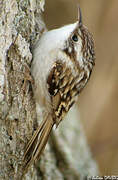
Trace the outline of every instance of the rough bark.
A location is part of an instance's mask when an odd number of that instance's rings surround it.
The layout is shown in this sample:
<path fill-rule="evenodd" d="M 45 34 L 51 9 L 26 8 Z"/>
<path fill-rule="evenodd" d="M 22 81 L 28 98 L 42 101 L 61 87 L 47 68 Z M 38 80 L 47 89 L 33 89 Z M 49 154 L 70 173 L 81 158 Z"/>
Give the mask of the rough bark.
<path fill-rule="evenodd" d="M 44 4 L 44 0 L 1 0 L 0 3 L 0 179 L 3 180 L 21 179 L 23 170 L 22 167 L 23 163 L 22 159 L 25 147 L 33 132 L 37 125 L 37 120 L 35 106 L 31 84 L 29 80 L 30 67 L 32 58 L 31 50 L 33 45 L 45 29 L 45 25 L 41 17 Z M 78 118 L 76 107 L 73 107 L 66 119 L 52 135 L 49 143 L 46 148 L 45 152 L 40 161 L 37 168 L 33 166 L 29 169 L 28 173 L 22 179 L 49 179 L 53 180 L 70 179 L 82 179 L 88 175 L 97 175 L 98 171 L 96 163 L 92 158 L 88 147 L 86 141 L 81 124 Z"/>

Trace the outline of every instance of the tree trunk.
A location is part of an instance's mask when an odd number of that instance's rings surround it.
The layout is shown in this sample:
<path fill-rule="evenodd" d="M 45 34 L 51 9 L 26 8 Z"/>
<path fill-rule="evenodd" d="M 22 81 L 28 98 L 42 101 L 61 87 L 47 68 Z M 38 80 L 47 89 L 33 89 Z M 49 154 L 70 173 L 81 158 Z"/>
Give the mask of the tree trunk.
<path fill-rule="evenodd" d="M 23 171 L 22 167 L 23 163 L 22 159 L 26 145 L 37 125 L 37 120 L 34 100 L 30 79 L 30 68 L 32 57 L 31 48 L 32 50 L 33 45 L 45 29 L 45 25 L 41 17 L 41 13 L 44 7 L 44 0 L 6 0 L 1 0 L 0 5 L 0 180 L 8 180 L 21 179 Z M 96 163 L 92 158 L 88 147 L 86 141 L 81 124 L 78 118 L 78 107 L 73 107 L 66 118 L 54 132 L 51 136 L 50 141 L 46 147 L 46 149 L 37 167 L 32 166 L 27 173 L 22 179 L 33 179 L 31 180 L 42 179 L 60 180 L 63 179 L 82 179 L 86 176 L 91 175 L 97 175 L 98 171 Z"/>

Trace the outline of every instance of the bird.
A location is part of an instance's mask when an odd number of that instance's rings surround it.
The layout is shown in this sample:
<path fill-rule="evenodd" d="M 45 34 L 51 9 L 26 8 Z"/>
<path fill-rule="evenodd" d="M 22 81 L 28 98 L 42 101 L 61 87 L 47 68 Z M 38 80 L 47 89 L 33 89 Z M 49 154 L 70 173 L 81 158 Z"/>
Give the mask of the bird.
<path fill-rule="evenodd" d="M 24 154 L 25 170 L 34 163 L 36 163 L 40 158 L 44 150 L 51 132 L 54 124 L 57 128 L 62 120 L 63 120 L 70 109 L 77 101 L 80 93 L 86 85 L 90 78 L 92 70 L 95 64 L 95 52 L 93 36 L 92 35 L 82 21 L 82 15 L 80 7 L 78 9 L 78 17 L 76 22 L 72 24 L 66 25 L 62 27 L 48 31 L 43 33 L 41 37 L 36 44 L 33 50 L 33 59 L 31 67 L 31 74 L 34 80 L 33 89 L 36 106 L 37 118 L 40 117 L 40 123 L 33 135 L 30 139 L 26 147 Z"/>

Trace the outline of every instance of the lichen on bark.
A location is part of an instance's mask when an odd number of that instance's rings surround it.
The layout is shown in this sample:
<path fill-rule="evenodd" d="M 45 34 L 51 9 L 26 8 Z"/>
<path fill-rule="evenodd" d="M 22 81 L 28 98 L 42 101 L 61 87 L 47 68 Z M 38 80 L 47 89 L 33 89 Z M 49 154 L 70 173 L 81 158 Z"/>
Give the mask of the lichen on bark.
<path fill-rule="evenodd" d="M 35 1 L 30 1 L 2 0 L 0 7 L 0 62 L 0 179 L 17 179 L 21 176 L 22 172 L 22 158 L 27 140 L 31 136 L 33 128 L 35 128 L 36 118 L 35 103 L 33 99 L 33 95 L 32 91 L 31 84 L 27 79 L 27 73 L 31 73 L 27 71 L 28 67 L 30 68 L 32 58 L 31 47 L 35 41 L 37 37 L 41 34 L 42 29 L 44 28 L 44 24 L 42 20 L 40 15 L 41 11 L 40 6 L 40 2 Z M 35 171 L 32 171 L 32 178 L 37 176 Z M 36 18 L 40 18 L 41 26 L 37 23 Z M 31 170 L 29 173 L 29 178 L 31 175 Z"/>

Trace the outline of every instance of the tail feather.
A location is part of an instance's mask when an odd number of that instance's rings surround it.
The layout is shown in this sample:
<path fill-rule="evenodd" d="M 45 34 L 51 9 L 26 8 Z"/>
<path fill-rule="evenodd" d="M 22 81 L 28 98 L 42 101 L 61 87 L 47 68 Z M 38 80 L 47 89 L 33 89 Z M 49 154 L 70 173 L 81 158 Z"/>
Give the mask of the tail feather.
<path fill-rule="evenodd" d="M 35 152 L 34 159 L 38 159 L 37 160 L 41 157 L 40 156 L 42 153 L 45 147 L 45 145 L 46 145 L 50 134 L 53 126 L 54 125 L 49 123 L 51 122 L 47 122 L 46 126 L 45 126 L 44 130 L 41 134 L 39 145 L 37 147 L 36 154 Z"/>
<path fill-rule="evenodd" d="M 37 129 L 35 133 L 34 133 L 27 146 L 24 155 L 25 167 L 24 165 L 25 171 L 26 171 L 30 165 L 37 161 L 40 157 L 42 152 L 43 152 L 47 142 L 52 129 L 54 124 L 53 120 L 50 115 L 50 117 L 49 117 L 44 120 L 43 121 Z"/>
<path fill-rule="evenodd" d="M 44 125 L 45 125 L 46 119 L 43 121 L 42 121 L 40 125 L 34 133 L 27 145 L 26 148 L 24 155 L 24 159 L 27 159 L 27 156 L 30 151 L 31 150 L 34 143 L 37 138 L 38 138 L 39 134 L 41 131 Z"/>

